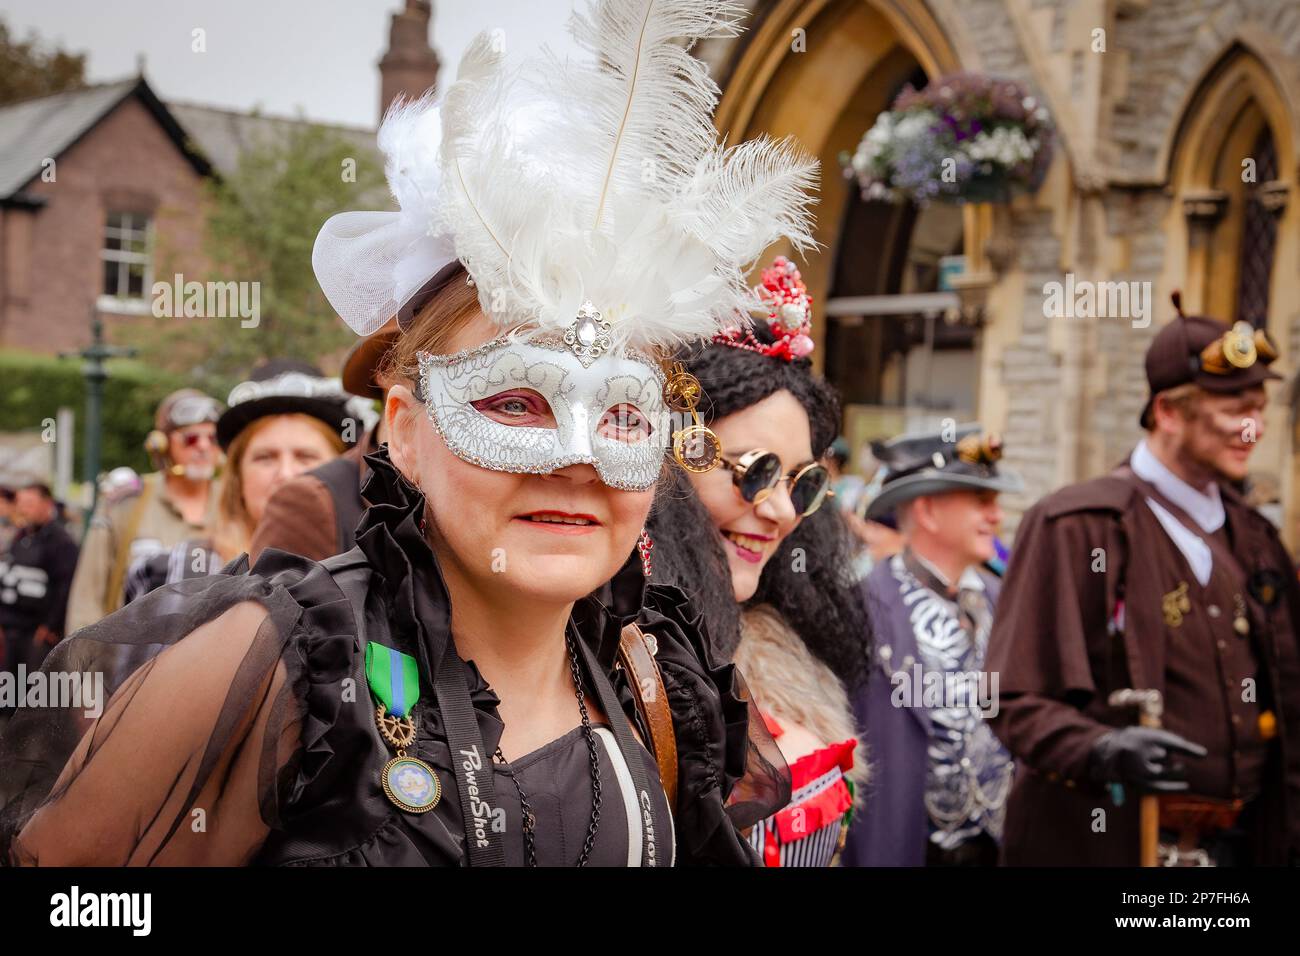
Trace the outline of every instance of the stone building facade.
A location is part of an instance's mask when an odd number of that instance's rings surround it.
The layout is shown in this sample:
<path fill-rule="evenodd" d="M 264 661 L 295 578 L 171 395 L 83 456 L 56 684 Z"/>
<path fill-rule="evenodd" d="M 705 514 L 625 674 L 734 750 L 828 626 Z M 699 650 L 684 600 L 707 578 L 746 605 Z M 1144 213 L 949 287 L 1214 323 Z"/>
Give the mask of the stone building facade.
<path fill-rule="evenodd" d="M 805 260 L 804 274 L 818 303 L 848 294 L 909 292 L 907 277 L 876 275 L 878 262 L 923 235 L 942 236 L 922 212 L 906 229 L 877 229 L 886 239 L 875 244 L 860 226 L 862 200 L 838 174 L 840 152 L 850 151 L 901 86 L 963 70 L 1016 79 L 1050 110 L 1058 132 L 1055 160 L 1041 190 L 1003 205 L 962 207 L 954 249 L 966 256 L 959 288 L 963 314 L 978 320 L 958 344 L 971 364 L 970 400 L 953 405 L 1006 436 L 1007 463 L 1025 477 L 1026 492 L 1008 500 L 1012 527 L 1027 505 L 1059 485 L 1101 473 L 1120 461 L 1142 434 L 1136 419 L 1146 396 L 1142 356 L 1152 336 L 1174 313 L 1169 294 L 1179 288 L 1186 312 L 1264 325 L 1278 345 L 1287 380 L 1273 387 L 1265 432 L 1251 462 L 1262 487 L 1276 487 L 1286 538 L 1295 547 L 1300 506 L 1294 375 L 1300 356 L 1300 202 L 1295 194 L 1300 162 L 1300 0 L 751 0 L 749 28 L 740 38 L 710 41 L 701 48 L 724 92 L 717 113 L 719 130 L 733 141 L 762 132 L 797 138 L 823 165 L 823 192 L 817 215 L 820 253 Z M 1046 318 L 1048 283 L 1074 281 L 1150 283 L 1149 317 Z M 820 321 L 818 359 L 843 389 L 873 361 L 860 333 L 846 334 L 835 319 Z M 925 370 L 956 366 L 912 363 L 913 380 Z M 915 266 L 928 252 L 912 249 L 907 261 Z M 904 314 L 880 320 L 916 324 Z"/>

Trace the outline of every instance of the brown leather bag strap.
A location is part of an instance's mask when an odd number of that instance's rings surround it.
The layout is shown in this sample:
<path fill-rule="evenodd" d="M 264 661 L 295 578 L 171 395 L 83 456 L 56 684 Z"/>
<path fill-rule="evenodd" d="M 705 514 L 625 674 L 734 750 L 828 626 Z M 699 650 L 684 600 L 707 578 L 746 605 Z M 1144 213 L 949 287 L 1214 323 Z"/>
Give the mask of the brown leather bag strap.
<path fill-rule="evenodd" d="M 635 703 L 645 725 L 649 728 L 651 748 L 659 768 L 661 780 L 671 809 L 676 812 L 678 760 L 673 720 L 660 670 L 654 656 L 657 650 L 653 636 L 646 634 L 633 622 L 622 629 L 619 651 L 619 662 L 627 672 Z"/>

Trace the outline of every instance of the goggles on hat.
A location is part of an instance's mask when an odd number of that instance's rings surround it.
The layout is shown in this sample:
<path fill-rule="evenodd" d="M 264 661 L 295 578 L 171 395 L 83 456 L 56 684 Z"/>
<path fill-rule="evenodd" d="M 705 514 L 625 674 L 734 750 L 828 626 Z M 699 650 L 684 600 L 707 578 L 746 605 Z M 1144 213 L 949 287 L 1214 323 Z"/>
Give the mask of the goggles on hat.
<path fill-rule="evenodd" d="M 1003 450 L 1001 437 L 993 433 L 973 433 L 964 437 L 955 444 L 958 459 L 968 464 L 991 466 L 1001 459 Z"/>
<path fill-rule="evenodd" d="M 1205 347 L 1200 354 L 1200 370 L 1216 375 L 1228 375 L 1240 370 L 1252 367 L 1258 361 L 1268 365 L 1279 356 L 1265 330 L 1255 328 L 1245 321 L 1238 321 L 1220 337 Z"/>
<path fill-rule="evenodd" d="M 175 401 L 167 411 L 168 426 L 171 430 L 207 422 L 215 423 L 221 415 L 221 409 L 219 403 L 211 397 L 196 395 L 186 395 Z"/>

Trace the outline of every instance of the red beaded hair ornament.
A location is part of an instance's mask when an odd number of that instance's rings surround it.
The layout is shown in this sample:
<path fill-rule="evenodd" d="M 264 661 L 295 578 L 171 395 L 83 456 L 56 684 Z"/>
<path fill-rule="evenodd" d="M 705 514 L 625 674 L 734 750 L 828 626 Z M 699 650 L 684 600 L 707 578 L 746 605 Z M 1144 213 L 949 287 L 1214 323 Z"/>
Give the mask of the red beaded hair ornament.
<path fill-rule="evenodd" d="M 789 361 L 807 356 L 815 346 L 809 334 L 811 327 L 812 300 L 796 266 L 784 256 L 779 256 L 761 273 L 761 284 L 754 290 L 769 310 L 765 319 L 777 340 L 769 345 L 758 342 L 749 328 L 735 329 L 717 333 L 713 338 L 714 343 L 756 352 L 771 357 Z"/>

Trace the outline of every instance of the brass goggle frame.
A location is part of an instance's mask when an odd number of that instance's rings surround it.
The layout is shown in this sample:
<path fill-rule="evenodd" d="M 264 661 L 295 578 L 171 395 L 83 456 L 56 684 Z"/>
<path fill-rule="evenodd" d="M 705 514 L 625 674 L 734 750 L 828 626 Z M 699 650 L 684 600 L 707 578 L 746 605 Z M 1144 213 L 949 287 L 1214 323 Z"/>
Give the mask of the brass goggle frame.
<path fill-rule="evenodd" d="M 955 444 L 957 455 L 960 460 L 969 464 L 991 466 L 1001 459 L 1003 451 L 1001 437 L 995 433 L 969 434 Z"/>
<path fill-rule="evenodd" d="M 690 413 L 693 424 L 677 430 L 672 434 L 672 454 L 679 465 L 689 472 L 701 474 L 711 471 L 721 463 L 721 443 L 714 432 L 700 421 L 697 411 L 697 405 L 702 392 L 699 381 L 684 369 L 681 362 L 672 364 L 667 370 L 665 390 L 665 402 L 671 410 Z"/>
<path fill-rule="evenodd" d="M 819 469 L 825 473 L 826 469 L 820 462 L 812 461 L 803 466 L 794 475 L 778 473 L 777 477 L 767 486 L 758 490 L 752 499 L 746 499 L 756 506 L 763 503 L 781 483 L 789 481 L 792 494 L 795 486 L 811 471 Z M 757 448 L 745 453 L 735 462 L 723 457 L 719 460 L 731 470 L 733 483 L 739 491 L 744 478 L 757 461 L 773 453 L 763 448 Z M 816 508 L 801 513 L 805 516 L 814 513 L 827 499 L 835 497 L 834 489 L 829 487 L 829 475 L 827 475 L 827 488 Z"/>
<path fill-rule="evenodd" d="M 1249 368 L 1259 361 L 1267 365 L 1277 358 L 1278 354 L 1265 330 L 1256 328 L 1244 321 L 1238 321 L 1219 338 L 1207 345 L 1200 353 L 1200 368 L 1210 374 L 1227 375 L 1237 370 Z"/>

